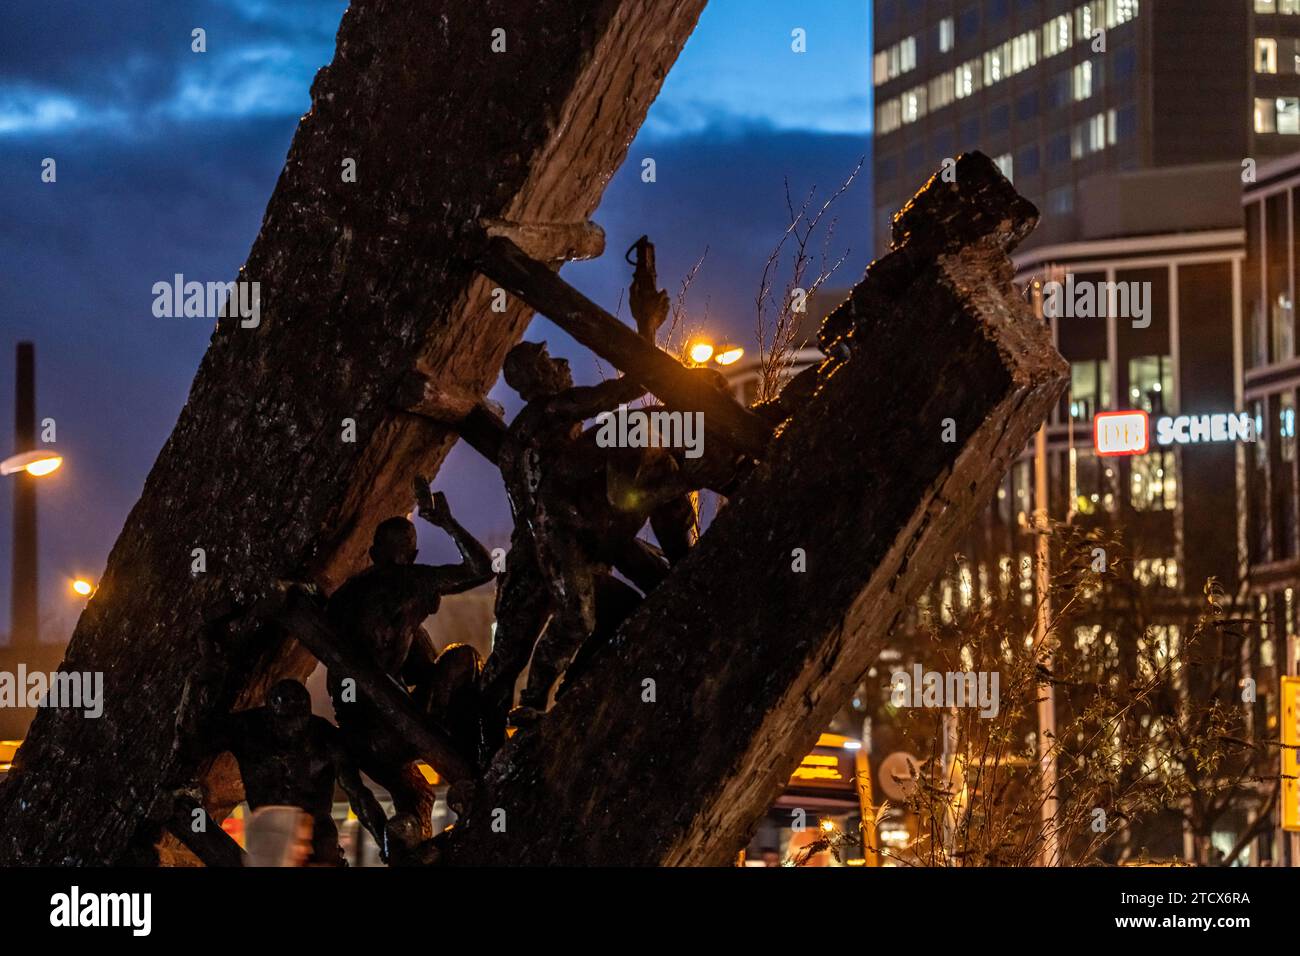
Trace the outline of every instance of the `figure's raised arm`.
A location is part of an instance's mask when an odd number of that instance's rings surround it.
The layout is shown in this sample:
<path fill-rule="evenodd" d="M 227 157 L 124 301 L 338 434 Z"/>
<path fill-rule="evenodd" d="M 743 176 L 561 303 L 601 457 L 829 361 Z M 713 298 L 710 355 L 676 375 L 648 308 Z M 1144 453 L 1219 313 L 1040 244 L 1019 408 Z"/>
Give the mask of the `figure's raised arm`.
<path fill-rule="evenodd" d="M 427 522 L 446 531 L 458 548 L 463 560 L 460 565 L 443 565 L 430 568 L 432 585 L 441 594 L 459 593 L 487 583 L 494 577 L 489 551 L 466 529 L 455 520 L 442 493 L 430 494 L 428 480 L 418 475 L 415 481 L 418 513 Z"/>
<path fill-rule="evenodd" d="M 559 416 L 575 421 L 583 421 L 605 411 L 612 411 L 620 405 L 625 405 L 646 394 L 646 388 L 627 376 L 608 380 L 593 386 L 572 387 L 551 399 L 551 408 Z"/>

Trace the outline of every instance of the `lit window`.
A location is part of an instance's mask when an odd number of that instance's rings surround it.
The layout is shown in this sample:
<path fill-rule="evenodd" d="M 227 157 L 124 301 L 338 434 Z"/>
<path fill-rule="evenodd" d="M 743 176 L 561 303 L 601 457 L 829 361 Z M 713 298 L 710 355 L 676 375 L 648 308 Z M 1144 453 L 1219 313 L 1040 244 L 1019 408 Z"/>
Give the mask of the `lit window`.
<path fill-rule="evenodd" d="M 954 29 L 954 20 L 951 16 L 941 20 L 938 30 L 939 36 L 939 47 L 940 51 L 945 53 L 951 50 L 954 45 L 955 30 Z"/>
<path fill-rule="evenodd" d="M 1256 98 L 1254 109 L 1254 128 L 1257 133 L 1271 133 L 1276 132 L 1275 113 L 1274 103 L 1272 99 L 1264 98 Z"/>
<path fill-rule="evenodd" d="M 909 37 L 902 41 L 901 46 L 900 58 L 901 62 L 901 72 L 907 72 L 915 68 L 917 60 L 916 57 L 916 44 L 915 37 Z"/>
<path fill-rule="evenodd" d="M 1096 152 L 1102 150 L 1106 144 L 1106 118 L 1104 114 L 1097 114 L 1088 121 L 1088 152 Z"/>
<path fill-rule="evenodd" d="M 1048 21 L 1043 28 L 1043 57 L 1049 57 L 1068 49 L 1071 44 L 1071 22 L 1068 14 L 1063 14 Z"/>
<path fill-rule="evenodd" d="M 1177 458 L 1173 450 L 1161 450 L 1130 458 L 1130 499 L 1135 511 L 1171 511 L 1177 507 Z"/>
<path fill-rule="evenodd" d="M 1257 38 L 1255 42 L 1255 72 L 1265 74 L 1277 74 L 1277 40 L 1272 38 Z"/>
<path fill-rule="evenodd" d="M 1150 355 L 1132 358 L 1129 362 L 1129 392 L 1127 407 L 1144 410 L 1152 415 L 1158 416 L 1166 413 L 1173 396 L 1173 374 L 1171 357 L 1164 355 Z"/>
<path fill-rule="evenodd" d="M 1103 359 L 1075 362 L 1071 363 L 1071 387 L 1069 397 L 1071 418 L 1077 422 L 1083 423 L 1090 422 L 1097 411 L 1110 409 L 1110 387 L 1109 362 Z"/>
<path fill-rule="evenodd" d="M 1294 324 L 1292 304 L 1288 293 L 1284 292 L 1278 294 L 1272 302 L 1271 313 L 1273 360 L 1277 362 L 1289 360 L 1294 357 Z"/>
<path fill-rule="evenodd" d="M 985 85 L 991 85 L 1002 80 L 1003 62 L 1001 48 L 984 54 L 984 79 Z"/>
<path fill-rule="evenodd" d="M 889 59 L 887 51 L 882 51 L 875 54 L 873 62 L 873 78 L 875 85 L 880 85 L 886 82 L 889 78 L 888 65 L 889 67 Z"/>
<path fill-rule="evenodd" d="M 1294 97 L 1279 97 L 1275 99 L 1276 119 L 1276 133 L 1292 135 L 1300 134 L 1300 98 Z"/>
<path fill-rule="evenodd" d="M 902 123 L 907 124 L 916 121 L 926 115 L 927 105 L 926 87 L 918 86 L 904 93 L 902 97 Z"/>
<path fill-rule="evenodd" d="M 1139 558 L 1133 562 L 1133 576 L 1138 583 L 1144 586 L 1157 586 L 1169 588 L 1178 588 L 1178 561 L 1172 557 L 1165 558 Z M 1163 649 L 1158 647 L 1157 653 Z"/>
<path fill-rule="evenodd" d="M 929 86 L 929 107 L 932 112 L 946 106 L 952 102 L 955 96 L 955 90 L 954 73 L 946 71 L 930 81 Z"/>
<path fill-rule="evenodd" d="M 956 84 L 956 94 L 959 99 L 972 95 L 980 88 L 976 66 L 977 61 L 972 60 L 957 68 L 955 72 Z"/>
<path fill-rule="evenodd" d="M 1115 490 L 1116 470 L 1111 460 L 1080 450 L 1077 455 L 1075 470 L 1075 509 L 1078 513 L 1088 515 L 1115 512 L 1116 499 Z"/>
<path fill-rule="evenodd" d="M 1075 102 L 1086 99 L 1092 95 L 1092 80 L 1093 74 L 1092 63 L 1089 59 L 1078 64 L 1073 68 L 1072 81 L 1072 95 Z"/>
<path fill-rule="evenodd" d="M 1294 393 L 1289 390 L 1279 394 L 1278 410 L 1280 446 L 1280 454 L 1282 462 L 1290 462 L 1295 460 L 1296 448 L 1296 439 L 1295 424 L 1296 414 Z"/>
<path fill-rule="evenodd" d="M 897 130 L 901 124 L 901 101 L 897 96 L 878 106 L 877 127 L 877 133 L 883 135 Z"/>
<path fill-rule="evenodd" d="M 1254 5 L 1255 12 L 1263 14 L 1272 14 L 1278 12 L 1277 7 L 1276 0 L 1255 0 Z"/>
<path fill-rule="evenodd" d="M 1013 75 L 1036 65 L 1038 57 L 1038 32 L 1030 31 L 1017 36 L 1012 42 L 1011 57 L 1011 71 Z"/>

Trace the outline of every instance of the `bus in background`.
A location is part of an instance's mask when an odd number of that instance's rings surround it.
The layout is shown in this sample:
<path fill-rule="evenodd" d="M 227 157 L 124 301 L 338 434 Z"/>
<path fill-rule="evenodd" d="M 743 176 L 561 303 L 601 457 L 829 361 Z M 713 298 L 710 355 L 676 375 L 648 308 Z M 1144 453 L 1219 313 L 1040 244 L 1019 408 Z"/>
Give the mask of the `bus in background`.
<path fill-rule="evenodd" d="M 744 866 L 879 866 L 874 829 L 874 809 L 868 755 L 860 740 L 837 734 L 823 733 L 812 751 L 803 758 L 784 789 L 758 826 L 756 834 L 741 855 Z"/>

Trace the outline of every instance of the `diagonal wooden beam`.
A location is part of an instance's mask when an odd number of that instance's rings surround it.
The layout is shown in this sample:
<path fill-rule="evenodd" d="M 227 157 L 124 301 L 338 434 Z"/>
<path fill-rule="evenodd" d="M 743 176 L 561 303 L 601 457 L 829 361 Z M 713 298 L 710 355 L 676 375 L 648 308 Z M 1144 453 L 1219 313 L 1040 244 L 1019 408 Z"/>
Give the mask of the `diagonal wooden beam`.
<path fill-rule="evenodd" d="M 693 549 L 635 611 L 574 686 L 532 731 L 516 735 L 489 768 L 463 819 L 440 839 L 449 863 L 727 865 L 879 652 L 887 635 L 949 556 L 959 537 L 1065 388 L 1067 367 L 1013 285 L 1005 230 L 1028 231 L 1036 218 L 984 156 L 965 157 L 955 184 L 932 179 L 915 202 L 926 211 L 896 233 L 897 249 L 871 265 L 842 318 L 840 361 L 827 363 L 760 463 Z M 980 209 L 997 211 L 984 228 L 963 232 Z"/>
<path fill-rule="evenodd" d="M 68 648 L 67 667 L 104 674 L 105 712 L 100 720 L 53 709 L 40 712 L 0 794 L 0 864 L 105 864 L 124 858 L 176 770 L 169 737 L 181 690 L 194 663 L 188 652 L 206 609 L 278 579 L 312 579 L 327 593 L 361 568 L 376 523 L 411 510 L 411 477 L 434 474 L 456 437 L 433 422 L 395 410 L 390 401 L 403 373 L 417 362 L 446 387 L 485 395 L 531 315 L 519 302 L 502 315 L 492 311 L 493 287 L 462 256 L 486 219 L 515 223 L 581 223 L 589 219 L 706 0 L 531 0 L 527 3 L 444 0 L 356 0 L 344 14 L 333 61 L 319 74 L 240 280 L 260 283 L 261 322 L 250 328 L 233 318 L 219 321 L 176 425 L 119 537 Z M 213 707 L 254 706 L 279 677 L 306 677 L 316 661 L 292 640 L 253 660 L 237 660 Z M 206 779 L 204 791 L 226 806 L 238 800 L 236 776 Z"/>

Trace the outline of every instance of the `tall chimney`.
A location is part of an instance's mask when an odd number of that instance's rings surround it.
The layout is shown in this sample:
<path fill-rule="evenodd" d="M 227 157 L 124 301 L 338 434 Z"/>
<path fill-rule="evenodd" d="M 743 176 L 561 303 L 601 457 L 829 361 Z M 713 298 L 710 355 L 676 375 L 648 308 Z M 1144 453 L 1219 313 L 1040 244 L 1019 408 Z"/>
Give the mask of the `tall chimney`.
<path fill-rule="evenodd" d="M 14 493 L 14 533 L 12 557 L 11 626 L 11 648 L 32 647 L 38 642 L 37 513 L 36 478 L 23 471 L 15 476 Z M 34 345 L 28 341 L 17 344 L 16 367 L 15 432 L 15 454 L 35 450 L 36 440 Z"/>

